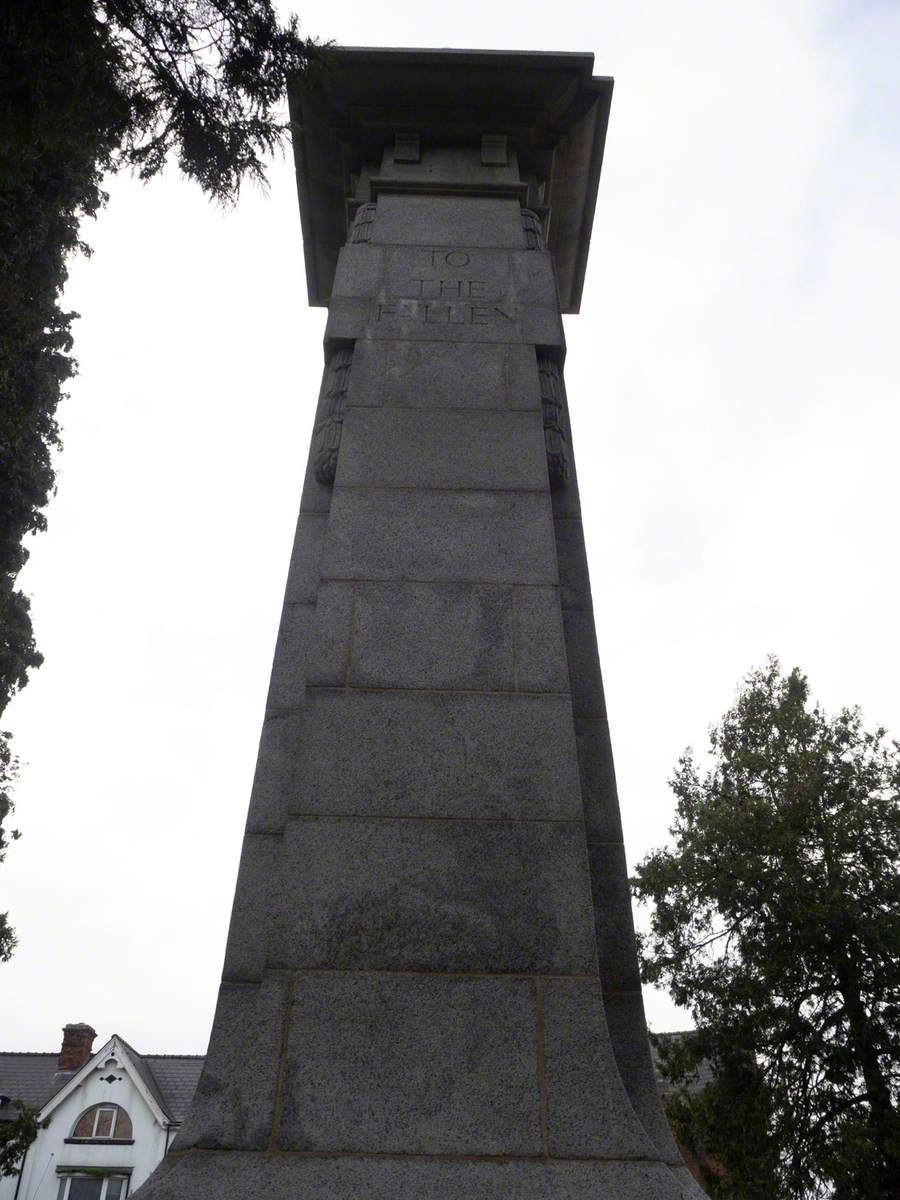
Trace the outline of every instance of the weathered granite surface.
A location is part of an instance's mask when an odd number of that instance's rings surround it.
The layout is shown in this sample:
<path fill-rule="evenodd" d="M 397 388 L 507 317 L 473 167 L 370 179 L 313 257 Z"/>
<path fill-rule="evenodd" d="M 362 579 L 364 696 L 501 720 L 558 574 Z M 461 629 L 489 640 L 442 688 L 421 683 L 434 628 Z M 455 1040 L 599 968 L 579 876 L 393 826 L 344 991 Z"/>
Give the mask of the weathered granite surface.
<path fill-rule="evenodd" d="M 631 1200 L 682 1200 L 690 1193 L 679 1184 L 678 1175 L 659 1162 L 639 1161 L 496 1159 L 397 1156 L 376 1157 L 233 1152 L 219 1153 L 204 1151 L 182 1156 L 171 1155 L 137 1194 L 144 1200 L 196 1200 L 201 1197 L 235 1196 L 245 1200 L 371 1200 L 418 1200 L 435 1195 L 460 1200 Z"/>
<path fill-rule="evenodd" d="M 590 56 L 339 50 L 314 91 L 293 97 L 310 297 L 328 305 L 323 376 L 294 542 L 209 1054 L 193 1108 L 167 1160 L 140 1192 L 141 1199 L 302 1200 L 672 1200 L 692 1194 L 656 1095 L 643 1015 L 608 723 L 599 663 L 565 388 L 561 307 L 577 311 L 611 83 L 592 79 Z"/>

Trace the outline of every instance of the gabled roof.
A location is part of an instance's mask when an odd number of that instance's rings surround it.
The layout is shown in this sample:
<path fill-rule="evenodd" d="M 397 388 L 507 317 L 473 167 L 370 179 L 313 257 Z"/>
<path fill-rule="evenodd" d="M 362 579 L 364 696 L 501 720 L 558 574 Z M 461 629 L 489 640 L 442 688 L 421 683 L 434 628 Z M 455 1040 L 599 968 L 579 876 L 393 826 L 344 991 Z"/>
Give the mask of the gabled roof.
<path fill-rule="evenodd" d="M 42 1106 L 49 1099 L 73 1076 L 74 1072 L 61 1072 L 57 1070 L 58 1055 L 55 1051 L 50 1053 L 16 1052 L 0 1052 L 0 1099 L 7 1097 L 34 1106 Z M 15 1115 L 12 1103 L 0 1103 L 0 1120 L 11 1120 Z"/>
<path fill-rule="evenodd" d="M 193 1098 L 205 1060 L 205 1056 L 143 1055 L 143 1060 L 153 1074 L 173 1123 L 181 1124 Z"/>
<path fill-rule="evenodd" d="M 122 1038 L 115 1035 L 77 1071 L 59 1072 L 57 1068 L 58 1053 L 0 1052 L 0 1098 L 9 1097 L 8 1102 L 0 1104 L 0 1121 L 13 1119 L 16 1114 L 15 1100 L 43 1109 L 70 1083 L 83 1073 L 87 1074 L 103 1056 L 108 1056 L 116 1040 L 125 1052 L 139 1080 L 167 1121 L 172 1124 L 181 1124 L 192 1098 L 205 1060 L 204 1056 L 188 1055 L 141 1055 Z"/>

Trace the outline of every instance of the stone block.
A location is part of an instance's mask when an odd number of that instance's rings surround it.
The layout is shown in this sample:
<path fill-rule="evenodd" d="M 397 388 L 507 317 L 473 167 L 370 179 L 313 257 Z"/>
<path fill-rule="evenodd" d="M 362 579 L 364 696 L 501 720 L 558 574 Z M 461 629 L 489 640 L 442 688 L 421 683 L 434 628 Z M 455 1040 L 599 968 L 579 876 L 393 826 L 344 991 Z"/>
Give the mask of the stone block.
<path fill-rule="evenodd" d="M 367 328 L 373 309 L 373 301 L 365 298 L 335 297 L 329 301 L 325 333 L 325 344 L 330 345 L 348 341 L 355 341 L 371 335 Z M 304 508 L 306 494 L 304 489 Z"/>
<path fill-rule="evenodd" d="M 588 846 L 601 981 L 604 988 L 616 991 L 641 989 L 628 876 L 624 847 L 621 843 L 595 843 Z"/>
<path fill-rule="evenodd" d="M 345 420 L 336 482 L 342 486 L 487 489 L 498 490 L 547 490 L 547 472 L 542 421 L 538 413 L 483 411 L 476 414 L 448 410 L 428 411 L 384 407 L 350 409 Z"/>
<path fill-rule="evenodd" d="M 279 896 L 281 834 L 246 834 L 243 842 L 223 968 L 223 979 L 232 982 L 259 981 L 266 965 L 267 935 L 272 911 L 277 907 Z"/>
<path fill-rule="evenodd" d="M 540 252 L 527 251 L 512 253 L 509 258 L 511 285 L 517 299 L 523 305 L 540 306 L 558 313 L 559 305 L 558 292 L 551 254 Z"/>
<path fill-rule="evenodd" d="M 568 692 L 569 676 L 557 588 L 529 587 L 515 589 L 515 627 L 516 675 L 517 687 L 524 691 Z"/>
<path fill-rule="evenodd" d="M 604 992 L 604 1009 L 611 1042 L 619 1071 L 633 1108 L 662 1160 L 673 1166 L 680 1167 L 683 1163 L 673 1139 L 662 1105 L 652 1062 L 641 994 L 639 990 L 631 993 L 617 993 Z"/>
<path fill-rule="evenodd" d="M 319 567 L 328 514 L 321 512 L 301 512 L 298 516 L 285 593 L 285 604 L 315 604 L 319 578 Z"/>
<path fill-rule="evenodd" d="M 286 968 L 567 973 L 595 972 L 597 968 L 589 879 L 581 825 L 558 822 L 504 822 L 323 818 L 290 819 L 284 835 L 280 902 L 273 916 L 269 963 Z"/>
<path fill-rule="evenodd" d="M 413 408 L 495 408 L 541 410 L 540 385 L 533 347 L 510 342 L 494 344 L 489 342 L 471 343 L 464 346 L 439 342 L 385 342 L 384 403 Z"/>
<path fill-rule="evenodd" d="M 299 974 L 296 978 L 283 1088 L 283 1106 L 277 1142 L 283 1150 L 417 1154 L 536 1154 L 540 1152 L 539 1092 L 535 1054 L 535 1014 L 530 981 L 327 973 Z"/>
<path fill-rule="evenodd" d="M 565 351 L 565 340 L 562 322 L 558 308 L 554 305 L 523 304 L 518 307 L 518 330 L 523 341 L 532 345 L 553 346 Z"/>
<path fill-rule="evenodd" d="M 264 1148 L 268 1143 L 273 1122 L 276 1089 L 286 1001 L 287 980 L 268 977 L 258 984 L 221 983 L 208 1051 L 193 1103 L 172 1148 L 177 1150 L 224 1147 L 231 1151 Z M 197 1194 L 211 1195 L 222 1194 L 202 1187 Z"/>
<path fill-rule="evenodd" d="M 355 607 L 355 585 L 325 581 L 320 586 L 311 624 L 310 645 L 305 677 L 309 686 L 328 685 L 343 685 L 347 682 L 351 648 L 351 632 L 353 628 Z"/>
<path fill-rule="evenodd" d="M 354 345 L 353 364 L 348 380 L 347 407 L 380 406 L 384 401 L 384 360 L 388 344 L 366 340 L 360 340 Z"/>
<path fill-rule="evenodd" d="M 306 662 L 311 643 L 315 606 L 308 604 L 288 604 L 283 607 L 276 645 L 267 703 L 267 710 L 295 709 L 302 704 L 306 680 Z"/>
<path fill-rule="evenodd" d="M 578 518 L 558 518 L 554 522 L 560 589 L 560 601 L 562 609 L 592 610 L 592 598 L 582 523 Z"/>
<path fill-rule="evenodd" d="M 557 578 L 553 524 L 549 496 L 538 492 L 432 491 L 377 490 L 336 488 L 328 525 L 328 536 L 321 569 L 324 578 L 385 580 L 458 581 L 555 585 Z"/>
<path fill-rule="evenodd" d="M 295 773 L 300 744 L 300 733 L 303 719 L 298 711 L 285 713 L 279 712 L 268 714 L 263 723 L 246 825 L 246 832 L 280 832 L 283 827 L 287 803 L 296 791 Z"/>
<path fill-rule="evenodd" d="M 433 1197 L 442 1200 L 664 1200 L 684 1200 L 684 1193 L 666 1165 L 644 1162 L 547 1162 L 501 1159 L 497 1161 L 424 1159 L 412 1157 L 303 1157 L 284 1154 L 220 1153 L 171 1155 L 137 1195 L 143 1200 L 195 1200 L 199 1197 L 241 1196 L 242 1200 L 390 1200 L 422 1200 Z"/>
<path fill-rule="evenodd" d="M 542 984 L 548 1141 L 550 1156 L 616 1158 L 651 1157 L 654 1149 L 632 1109 L 618 1073 L 603 1014 L 603 1005 L 598 981 L 585 980 L 549 980 Z"/>
<path fill-rule="evenodd" d="M 453 343 L 407 341 L 362 341 L 357 343 L 350 383 L 349 402 L 351 406 L 391 406 L 421 408 L 498 409 L 521 409 L 540 411 L 541 402 L 534 347 L 512 343 L 470 343 L 462 351 Z"/>
<path fill-rule="evenodd" d="M 506 373 L 507 395 L 510 408 L 536 409 L 542 410 L 536 355 L 533 346 L 525 345 L 508 344 L 506 348 Z"/>
<path fill-rule="evenodd" d="M 569 442 L 568 453 L 569 478 L 566 483 L 551 493 L 552 506 L 555 519 L 581 519 L 581 509 L 576 477 L 576 469 L 571 444 Z"/>
<path fill-rule="evenodd" d="M 512 690 L 513 680 L 512 606 L 511 589 L 494 585 L 444 584 L 361 583 L 343 586 L 345 592 L 355 587 L 354 627 L 349 679 L 351 686 L 365 687 L 476 690 Z M 332 676 L 324 682 L 340 682 Z"/>
<path fill-rule="evenodd" d="M 575 720 L 575 726 L 582 797 L 588 840 L 615 842 L 622 842 L 622 829 L 608 721 L 604 718 L 588 719 L 580 718 Z"/>
<path fill-rule="evenodd" d="M 562 614 L 574 714 L 576 718 L 587 717 L 606 717 L 606 710 L 593 615 L 592 611 L 566 610 Z"/>
<path fill-rule="evenodd" d="M 580 795 L 570 705 L 568 697 L 385 692 L 380 693 L 310 689 L 305 706 L 303 739 L 299 742 L 295 792 L 289 805 L 296 813 L 394 816 L 579 819 Z"/>
<path fill-rule="evenodd" d="M 337 296 L 357 298 L 369 298 L 375 295 L 383 285 L 385 266 L 385 252 L 382 247 L 369 244 L 347 244 L 340 249 L 334 280 L 332 286 L 332 295 Z"/>
<path fill-rule="evenodd" d="M 580 520 L 582 516 L 580 502 L 577 465 L 571 425 L 571 416 L 565 390 L 565 382 L 563 377 L 563 395 L 562 424 L 568 447 L 567 453 L 569 470 L 569 477 L 567 483 L 552 493 L 552 499 L 554 518 L 559 520 L 570 519 Z"/>
<path fill-rule="evenodd" d="M 382 195 L 378 201 L 377 218 L 372 238 L 372 244 L 422 245 L 429 247 L 463 248 L 486 247 L 526 249 L 519 202 L 514 199 L 406 195 Z"/>

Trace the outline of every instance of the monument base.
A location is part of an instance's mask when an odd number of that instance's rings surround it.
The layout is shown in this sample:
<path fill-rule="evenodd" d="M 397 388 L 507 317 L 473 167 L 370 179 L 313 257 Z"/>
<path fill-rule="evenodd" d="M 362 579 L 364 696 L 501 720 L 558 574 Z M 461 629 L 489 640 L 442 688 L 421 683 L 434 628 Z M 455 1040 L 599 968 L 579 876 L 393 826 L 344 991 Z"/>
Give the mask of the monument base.
<path fill-rule="evenodd" d="M 141 1190 L 141 1200 L 196 1200 L 200 1196 L 239 1196 L 244 1200 L 649 1200 L 682 1200 L 699 1194 L 685 1167 L 673 1170 L 657 1162 L 584 1160 L 546 1161 L 398 1156 L 309 1156 L 301 1154 L 206 1151 L 193 1150 L 171 1154 Z"/>

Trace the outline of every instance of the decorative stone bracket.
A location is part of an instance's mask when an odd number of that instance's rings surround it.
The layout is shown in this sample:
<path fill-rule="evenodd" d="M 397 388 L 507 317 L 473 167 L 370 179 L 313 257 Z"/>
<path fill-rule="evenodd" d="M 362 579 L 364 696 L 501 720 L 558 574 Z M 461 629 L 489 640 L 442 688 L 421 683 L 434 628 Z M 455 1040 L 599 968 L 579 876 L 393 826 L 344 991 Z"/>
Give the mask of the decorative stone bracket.
<path fill-rule="evenodd" d="M 356 212 L 350 234 L 350 244 L 356 244 L 369 242 L 372 234 L 372 228 L 376 215 L 377 204 L 373 202 L 368 202 L 361 205 Z"/>
<path fill-rule="evenodd" d="M 537 357 L 543 414 L 543 423 L 550 489 L 557 490 L 565 484 L 569 476 L 569 469 L 567 443 L 562 423 L 563 393 L 559 367 L 550 356 L 539 351 Z"/>
<path fill-rule="evenodd" d="M 337 348 L 328 359 L 327 369 L 330 375 L 324 408 L 324 418 L 317 426 L 314 435 L 314 472 L 318 482 L 329 485 L 334 483 L 342 432 L 344 409 L 348 390 L 353 351 L 352 346 Z"/>
<path fill-rule="evenodd" d="M 526 249 L 537 251 L 545 250 L 545 244 L 542 225 L 537 213 L 530 209 L 522 208 L 521 212 L 522 218 L 522 224 L 526 239 Z"/>

